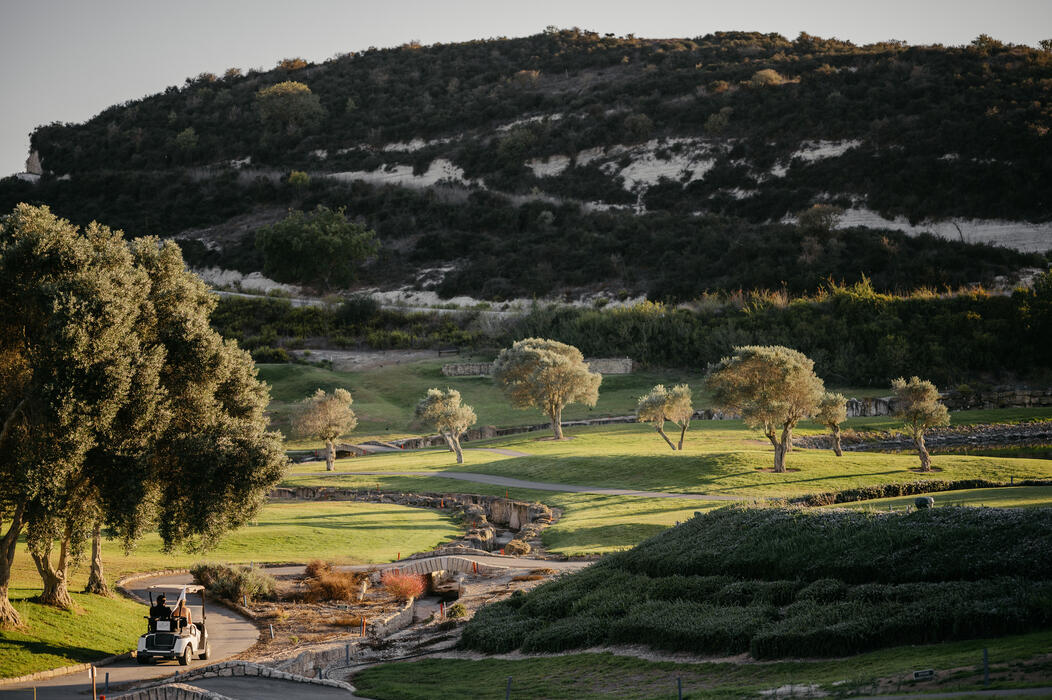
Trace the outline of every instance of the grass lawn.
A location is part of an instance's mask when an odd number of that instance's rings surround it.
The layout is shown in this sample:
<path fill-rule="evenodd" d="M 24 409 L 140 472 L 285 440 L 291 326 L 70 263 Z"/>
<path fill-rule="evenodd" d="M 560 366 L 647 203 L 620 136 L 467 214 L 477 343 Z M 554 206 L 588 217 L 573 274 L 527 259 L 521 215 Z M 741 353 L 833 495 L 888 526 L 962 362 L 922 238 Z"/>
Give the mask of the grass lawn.
<path fill-rule="evenodd" d="M 320 388 L 330 391 L 338 386 L 350 390 L 354 398 L 353 407 L 359 419 L 359 426 L 346 439 L 359 440 L 370 437 L 390 439 L 410 434 L 428 433 L 430 429 L 415 422 L 413 412 L 415 405 L 430 387 L 454 388 L 460 391 L 465 402 L 473 406 L 479 418 L 479 425 L 505 426 L 543 423 L 547 420 L 539 410 L 514 410 L 491 379 L 482 377 L 444 377 L 441 372 L 442 365 L 451 362 L 467 362 L 473 359 L 458 357 L 410 362 L 357 372 L 337 371 L 308 365 L 286 364 L 258 364 L 260 378 L 270 384 L 272 399 L 270 410 L 274 425 L 288 435 L 289 419 L 294 404 Z M 565 421 L 633 413 L 638 397 L 658 384 L 688 383 L 693 389 L 695 406 L 699 408 L 710 407 L 711 400 L 703 388 L 704 374 L 671 370 L 635 372 L 629 375 L 604 375 L 598 404 L 593 408 L 577 405 L 568 406 L 564 414 Z M 850 387 L 834 389 L 852 397 L 890 395 L 890 387 Z M 318 447 L 320 443 L 302 440 L 289 440 L 289 448 Z"/>
<path fill-rule="evenodd" d="M 149 535 L 126 557 L 115 542 L 104 544 L 104 567 L 110 582 L 127 573 L 167 568 L 183 568 L 203 559 L 230 562 L 304 562 L 317 557 L 347 563 L 374 563 L 394 560 L 397 556 L 427 550 L 462 534 L 451 519 L 436 511 L 385 504 L 346 502 L 322 502 L 314 503 L 275 503 L 265 506 L 256 521 L 225 537 L 216 548 L 204 554 L 162 553 L 157 535 Z M 141 632 L 142 606 L 122 598 L 106 599 L 88 595 L 74 595 L 83 612 L 69 613 L 33 603 L 27 599 L 40 593 L 39 579 L 28 555 L 21 546 L 15 558 L 11 596 L 15 606 L 29 623 L 27 631 L 0 631 L 0 677 L 10 677 L 130 650 Z M 79 590 L 87 582 L 86 564 L 71 575 L 71 590 Z"/>
<path fill-rule="evenodd" d="M 682 680 L 684 698 L 734 698 L 756 696 L 762 691 L 789 685 L 816 685 L 835 696 L 870 692 L 873 681 L 888 678 L 881 690 L 909 692 L 982 690 L 980 668 L 983 648 L 989 649 L 992 688 L 1023 686 L 1020 660 L 1045 656 L 1052 645 L 1052 631 L 1000 638 L 888 649 L 835 660 L 764 663 L 679 663 L 650 661 L 607 653 L 576 654 L 519 659 L 489 658 L 483 660 L 437 659 L 383 664 L 366 669 L 350 679 L 360 696 L 382 700 L 422 700 L 433 697 L 456 698 L 500 697 L 511 677 L 512 698 L 586 699 L 612 697 L 642 699 L 677 697 L 677 678 Z M 1029 684 L 1048 684 L 1052 668 L 1047 660 L 1034 664 Z M 935 682 L 913 682 L 912 671 L 931 668 L 941 672 Z"/>
<path fill-rule="evenodd" d="M 1052 505 L 1052 486 L 1031 486 L 972 489 L 940 492 L 929 494 L 935 501 L 936 507 L 946 506 L 1001 507 L 1032 507 Z M 836 504 L 825 508 L 849 508 L 857 510 L 876 510 L 899 509 L 913 506 L 917 496 L 907 496 L 869 500 L 850 503 Z"/>
<path fill-rule="evenodd" d="M 945 480 L 980 478 L 1001 480 L 1052 477 L 1052 461 L 1036 459 L 1013 459 L 965 455 L 935 455 L 932 464 L 941 471 L 925 474 L 913 470 L 919 465 L 916 455 L 850 452 L 839 458 L 828 450 L 794 450 L 787 458 L 789 471 L 781 475 L 765 471 L 773 465 L 773 450 L 759 432 L 747 428 L 740 421 L 710 421 L 693 423 L 683 452 L 669 450 L 652 428 L 634 423 L 571 429 L 566 432 L 572 439 L 560 442 L 545 440 L 541 433 L 520 434 L 485 442 L 485 446 L 513 449 L 532 456 L 506 459 L 491 453 L 472 453 L 468 464 L 455 465 L 449 454 L 434 450 L 435 458 L 413 457 L 413 464 L 533 480 L 568 484 L 689 493 L 738 495 L 744 498 L 789 497 L 883 483 L 936 479 Z M 360 471 L 397 470 L 398 455 L 342 460 L 337 468 Z"/>

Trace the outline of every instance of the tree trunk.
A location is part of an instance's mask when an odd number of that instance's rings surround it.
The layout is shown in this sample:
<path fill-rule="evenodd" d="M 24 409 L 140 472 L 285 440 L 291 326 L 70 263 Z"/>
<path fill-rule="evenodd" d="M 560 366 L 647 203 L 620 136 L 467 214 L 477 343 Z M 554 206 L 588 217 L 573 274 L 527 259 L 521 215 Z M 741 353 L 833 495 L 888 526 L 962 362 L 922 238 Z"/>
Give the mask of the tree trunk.
<path fill-rule="evenodd" d="M 41 577 L 43 584 L 43 591 L 39 597 L 40 603 L 69 610 L 75 607 L 67 587 L 68 573 L 68 560 L 69 548 L 72 536 L 72 525 L 67 525 L 63 533 L 63 538 L 60 544 L 60 552 L 57 564 L 53 567 L 50 560 L 51 546 L 50 541 L 44 552 L 29 551 Z"/>
<path fill-rule="evenodd" d="M 456 455 L 457 464 L 463 464 L 464 460 L 463 456 L 463 452 L 461 448 L 458 436 L 454 435 L 451 438 L 451 444 L 454 451 Z"/>
<path fill-rule="evenodd" d="M 326 455 L 326 471 L 335 471 L 335 444 L 334 440 L 326 440 L 326 446 L 327 450 Z"/>
<path fill-rule="evenodd" d="M 83 592 L 104 596 L 110 596 L 110 591 L 105 579 L 101 554 L 102 545 L 101 524 L 101 520 L 97 520 L 93 530 L 91 558 L 91 568 L 89 578 L 86 586 Z"/>
<path fill-rule="evenodd" d="M 673 451 L 677 450 L 674 444 L 669 438 L 664 431 L 662 426 L 656 426 L 657 431 Z"/>
<path fill-rule="evenodd" d="M 687 425 L 683 425 L 681 428 L 681 434 L 678 443 L 678 450 L 682 451 L 685 437 L 685 433 L 687 429 Z"/>
<path fill-rule="evenodd" d="M 563 440 L 564 438 L 561 425 L 561 415 L 562 409 L 561 408 L 556 408 L 549 414 L 555 440 Z"/>
<path fill-rule="evenodd" d="M 22 626 L 22 621 L 18 613 L 10 602 L 8 595 L 9 582 L 18 538 L 21 531 L 23 522 L 24 506 L 20 506 L 15 510 L 7 532 L 0 540 L 0 629 L 10 629 Z"/>
<path fill-rule="evenodd" d="M 926 448 L 923 432 L 919 432 L 915 438 L 915 443 L 920 459 L 921 467 L 922 471 L 928 472 L 932 471 L 930 455 Z"/>
<path fill-rule="evenodd" d="M 792 442 L 792 429 L 788 427 L 783 428 L 780 440 L 775 443 L 775 462 L 774 471 L 778 473 L 782 473 L 786 472 L 785 461 L 786 456 L 790 449 Z"/>
<path fill-rule="evenodd" d="M 841 431 L 839 425 L 834 424 L 832 426 L 832 432 L 833 450 L 836 456 L 840 457 L 843 455 L 841 443 Z"/>

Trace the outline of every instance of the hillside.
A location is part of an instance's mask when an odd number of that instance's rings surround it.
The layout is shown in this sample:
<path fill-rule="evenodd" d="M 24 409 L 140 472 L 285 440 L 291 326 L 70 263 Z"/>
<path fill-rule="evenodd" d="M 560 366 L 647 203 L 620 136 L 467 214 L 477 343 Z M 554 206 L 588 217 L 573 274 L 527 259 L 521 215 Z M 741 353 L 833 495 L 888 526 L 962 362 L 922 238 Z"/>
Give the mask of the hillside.
<path fill-rule="evenodd" d="M 76 221 L 97 219 L 135 234 L 182 235 L 193 263 L 252 271 L 263 268 L 253 230 L 280 219 L 288 208 L 338 207 L 375 230 L 383 246 L 360 280 L 373 285 L 431 284 L 443 295 L 465 294 L 494 299 L 598 288 L 686 300 L 706 290 L 765 287 L 811 292 L 830 277 L 853 282 L 867 274 L 880 290 L 977 283 L 1046 263 L 1043 256 L 965 244 L 984 240 L 1039 254 L 1052 247 L 1052 203 L 1049 199 L 1052 53 L 981 37 L 967 47 L 909 46 L 897 41 L 860 47 L 839 40 L 736 32 L 686 39 L 645 39 L 552 29 L 532 37 L 361 51 L 314 65 L 288 58 L 272 71 L 197 76 L 163 93 L 111 107 L 83 125 L 43 125 L 31 137 L 42 175 L 35 184 L 10 178 L 0 182 L 0 209 L 24 200 L 45 203 Z M 839 227 L 792 225 L 793 216 L 819 203 L 844 209 Z M 309 181 L 287 182 L 291 170 L 307 172 Z"/>

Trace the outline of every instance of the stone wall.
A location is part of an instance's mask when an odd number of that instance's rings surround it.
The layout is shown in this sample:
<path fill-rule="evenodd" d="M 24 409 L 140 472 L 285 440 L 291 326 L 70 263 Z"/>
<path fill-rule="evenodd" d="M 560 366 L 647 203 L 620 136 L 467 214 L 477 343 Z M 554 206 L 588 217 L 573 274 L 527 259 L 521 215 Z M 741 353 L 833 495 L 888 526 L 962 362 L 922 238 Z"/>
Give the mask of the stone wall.
<path fill-rule="evenodd" d="M 952 391 L 944 395 L 943 401 L 951 411 L 971 409 L 1015 408 L 1045 407 L 1052 406 L 1052 388 L 1035 388 L 1023 386 L 1011 387 L 1003 387 L 979 391 Z"/>
<path fill-rule="evenodd" d="M 585 358 L 585 362 L 589 364 L 591 371 L 607 375 L 631 374 L 635 368 L 635 362 L 630 358 L 623 357 L 619 358 Z M 451 363 L 443 365 L 442 372 L 444 376 L 454 377 L 484 377 L 492 375 L 493 363 Z"/>
<path fill-rule="evenodd" d="M 198 668 L 179 674 L 176 682 L 163 681 L 122 694 L 106 696 L 114 700 L 195 700 L 202 698 L 225 700 L 227 696 L 193 686 L 193 682 L 203 679 L 219 677 L 244 677 L 265 679 L 267 678 L 290 681 L 312 685 L 321 685 L 346 690 L 353 693 L 354 689 L 350 684 L 340 681 L 317 679 L 285 670 L 281 670 L 257 663 L 239 660 L 231 660 Z M 344 651 L 341 646 L 339 660 L 343 660 Z"/>
<path fill-rule="evenodd" d="M 632 374 L 635 368 L 635 364 L 632 359 L 625 357 L 619 358 L 586 358 L 585 361 L 589 364 L 591 371 L 600 373 L 606 375 L 611 375 Z"/>
<path fill-rule="evenodd" d="M 449 377 L 474 377 L 491 376 L 493 368 L 493 363 L 453 363 L 443 365 L 442 370 L 443 375 Z"/>

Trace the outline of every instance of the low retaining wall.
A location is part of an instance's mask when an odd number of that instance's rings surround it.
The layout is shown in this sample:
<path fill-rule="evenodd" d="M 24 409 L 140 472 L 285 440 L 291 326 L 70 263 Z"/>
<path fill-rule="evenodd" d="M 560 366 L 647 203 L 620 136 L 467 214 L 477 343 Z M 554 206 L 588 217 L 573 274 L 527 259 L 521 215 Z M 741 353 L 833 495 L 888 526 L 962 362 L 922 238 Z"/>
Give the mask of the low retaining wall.
<path fill-rule="evenodd" d="M 631 374 L 635 369 L 635 363 L 631 358 L 625 357 L 618 358 L 585 358 L 585 362 L 589 365 L 591 371 L 606 375 L 616 375 Z M 449 377 L 485 377 L 492 376 L 494 363 L 452 363 L 443 365 L 442 370 L 443 375 Z"/>
<path fill-rule="evenodd" d="M 106 696 L 114 700 L 187 700 L 199 698 L 226 698 L 223 695 L 193 686 L 194 681 L 218 677 L 248 677 L 267 678 L 339 688 L 353 693 L 354 687 L 347 683 L 339 681 L 312 678 L 269 667 L 265 665 L 246 661 L 237 660 L 223 662 L 203 667 L 180 674 L 178 682 L 160 682 L 122 694 Z"/>

